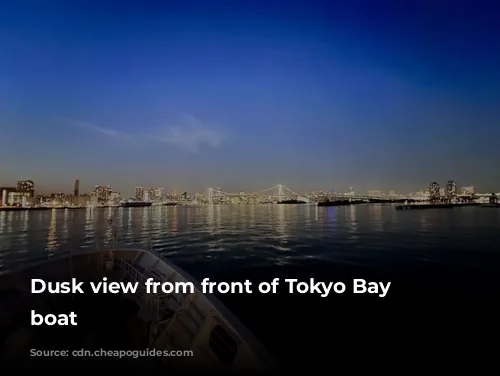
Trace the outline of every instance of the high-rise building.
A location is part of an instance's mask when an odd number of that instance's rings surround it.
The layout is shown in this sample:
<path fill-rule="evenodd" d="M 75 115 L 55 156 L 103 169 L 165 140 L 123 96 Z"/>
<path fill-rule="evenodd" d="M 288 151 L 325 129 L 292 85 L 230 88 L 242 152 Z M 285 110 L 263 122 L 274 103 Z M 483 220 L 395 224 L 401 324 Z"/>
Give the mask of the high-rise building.
<path fill-rule="evenodd" d="M 120 200 L 120 192 L 116 191 L 111 191 L 109 197 L 109 201 L 114 203 L 118 203 Z"/>
<path fill-rule="evenodd" d="M 135 199 L 139 201 L 143 201 L 144 199 L 144 188 L 142 187 L 136 187 L 135 190 Z"/>
<path fill-rule="evenodd" d="M 436 182 L 431 182 L 429 185 L 429 199 L 432 201 L 439 200 L 440 198 L 440 187 L 438 183 Z"/>
<path fill-rule="evenodd" d="M 74 184 L 74 195 L 75 197 L 79 196 L 79 180 L 80 179 L 76 178 Z"/>
<path fill-rule="evenodd" d="M 21 194 L 21 196 L 29 198 L 33 198 L 34 196 L 34 182 L 30 180 L 25 180 L 27 181 L 18 181 L 17 186 L 17 192 Z"/>
<path fill-rule="evenodd" d="M 18 191 L 16 187 L 0 187 L 0 192 L 2 196 L 2 206 L 5 206 L 13 204 L 9 201 L 14 193 L 17 194 Z"/>
<path fill-rule="evenodd" d="M 455 181 L 451 180 L 448 180 L 446 184 L 445 195 L 448 200 L 452 200 L 456 198 L 457 194 L 456 184 Z"/>
<path fill-rule="evenodd" d="M 112 190 L 109 185 L 104 185 L 100 186 L 96 185 L 92 193 L 93 196 L 96 196 L 99 202 L 106 202 L 109 200 Z"/>
<path fill-rule="evenodd" d="M 153 188 L 148 188 L 144 191 L 147 193 L 147 199 L 145 195 L 145 201 L 152 200 L 154 199 L 155 195 L 155 189 Z"/>
<path fill-rule="evenodd" d="M 164 188 L 157 188 L 156 190 L 155 188 L 154 194 L 154 198 L 158 200 L 163 198 L 164 194 Z"/>

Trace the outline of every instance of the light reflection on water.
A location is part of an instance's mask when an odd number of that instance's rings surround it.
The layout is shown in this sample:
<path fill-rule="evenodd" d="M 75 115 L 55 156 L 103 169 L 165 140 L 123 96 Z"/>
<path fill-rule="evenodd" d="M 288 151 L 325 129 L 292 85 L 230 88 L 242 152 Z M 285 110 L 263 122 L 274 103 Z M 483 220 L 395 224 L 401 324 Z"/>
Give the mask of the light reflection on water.
<path fill-rule="evenodd" d="M 341 207 L 321 207 L 305 205 L 219 205 L 194 207 L 166 206 L 143 208 L 111 208 L 101 209 L 0 212 L 0 258 L 12 253 L 68 250 L 95 246 L 97 239 L 101 243 L 111 243 L 116 238 L 117 244 L 133 244 L 145 248 L 151 244 L 155 250 L 171 258 L 176 262 L 186 264 L 192 263 L 272 266 L 296 265 L 307 259 L 322 260 L 326 262 L 372 264 L 383 268 L 386 263 L 395 259 L 408 263 L 417 262 L 471 262 L 470 254 L 476 258 L 482 253 L 498 252 L 498 247 L 492 250 L 492 245 L 500 243 L 500 210 L 468 207 L 450 210 L 395 211 L 394 206 L 373 204 Z"/>
<path fill-rule="evenodd" d="M 132 217 L 132 208 L 128 208 L 127 210 L 123 208 L 119 208 L 120 212 L 119 215 L 125 217 L 127 217 L 127 224 L 126 241 L 126 245 L 129 245 L 133 243 L 133 238 Z"/>
<path fill-rule="evenodd" d="M 221 241 L 220 242 L 221 236 L 219 229 L 220 229 L 220 205 L 215 206 L 210 204 L 207 209 L 207 217 L 208 233 L 210 237 L 207 243 L 208 248 L 207 252 L 220 252 L 224 251 L 223 245 Z M 209 254 L 205 256 L 210 259 L 213 256 Z M 199 238 L 197 233 L 196 239 Z"/>
<path fill-rule="evenodd" d="M 357 233 L 358 231 L 358 225 L 356 219 L 356 212 L 357 206 L 353 205 L 349 207 L 349 224 L 350 238 L 351 240 L 355 240 L 359 239 L 359 237 Z"/>
<path fill-rule="evenodd" d="M 53 252 L 56 251 L 59 246 L 57 235 L 57 211 L 58 210 L 54 209 L 51 212 L 51 216 L 49 226 L 48 236 L 46 244 L 46 249 Z"/>

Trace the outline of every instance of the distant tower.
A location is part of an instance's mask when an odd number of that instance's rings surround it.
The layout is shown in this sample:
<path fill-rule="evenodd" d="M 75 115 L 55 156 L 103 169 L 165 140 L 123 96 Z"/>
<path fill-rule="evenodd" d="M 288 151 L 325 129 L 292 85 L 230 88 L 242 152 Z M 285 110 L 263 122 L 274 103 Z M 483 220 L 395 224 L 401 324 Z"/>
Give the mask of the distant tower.
<path fill-rule="evenodd" d="M 278 184 L 276 187 L 278 188 L 278 202 L 282 202 L 284 199 L 284 191 L 283 186 L 282 184 Z"/>
<path fill-rule="evenodd" d="M 144 200 L 144 196 L 145 190 L 144 192 L 144 187 L 136 187 L 135 192 L 135 199 L 139 201 L 143 201 Z"/>
<path fill-rule="evenodd" d="M 7 206 L 7 190 L 4 189 L 2 193 L 2 206 Z"/>
<path fill-rule="evenodd" d="M 440 199 L 440 187 L 438 183 L 436 182 L 431 182 L 429 185 L 429 197 L 431 201 L 436 201 Z"/>
<path fill-rule="evenodd" d="M 74 184 L 74 196 L 79 196 L 79 180 L 80 179 L 76 178 Z"/>
<path fill-rule="evenodd" d="M 209 204 L 212 204 L 213 202 L 213 188 L 209 188 L 208 190 L 208 194 Z"/>
<path fill-rule="evenodd" d="M 456 199 L 457 195 L 456 183 L 452 180 L 448 180 L 450 181 L 447 181 L 445 191 L 446 198 L 450 201 Z"/>

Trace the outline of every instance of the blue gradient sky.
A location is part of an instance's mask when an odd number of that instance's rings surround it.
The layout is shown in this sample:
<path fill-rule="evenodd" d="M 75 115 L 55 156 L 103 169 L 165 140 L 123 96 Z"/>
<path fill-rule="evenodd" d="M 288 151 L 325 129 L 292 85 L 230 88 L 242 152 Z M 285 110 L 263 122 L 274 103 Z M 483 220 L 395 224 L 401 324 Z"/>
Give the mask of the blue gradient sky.
<path fill-rule="evenodd" d="M 129 195 L 136 185 L 195 190 L 218 186 L 226 190 L 256 190 L 280 183 L 294 190 L 317 188 L 343 190 L 351 186 L 360 192 L 369 189 L 416 190 L 427 186 L 429 181 L 455 179 L 459 185 L 475 184 L 482 191 L 500 190 L 500 9 L 491 2 L 437 2 L 370 1 L 225 1 L 119 1 L 18 1 L 3 6 L 0 16 L 0 185 L 11 184 L 19 179 L 34 179 L 39 188 L 71 191 L 74 177 L 78 176 L 85 191 L 95 184 L 109 184 Z"/>

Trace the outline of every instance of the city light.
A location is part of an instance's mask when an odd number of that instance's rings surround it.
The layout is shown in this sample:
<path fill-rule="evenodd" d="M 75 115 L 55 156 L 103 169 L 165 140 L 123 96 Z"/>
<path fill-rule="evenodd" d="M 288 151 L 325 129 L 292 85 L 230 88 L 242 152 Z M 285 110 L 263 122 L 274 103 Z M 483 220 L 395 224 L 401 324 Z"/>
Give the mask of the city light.
<path fill-rule="evenodd" d="M 379 190 L 371 190 L 366 194 L 358 194 L 352 186 L 348 192 L 338 192 L 327 190 L 296 192 L 280 184 L 255 192 L 250 192 L 243 190 L 236 192 L 225 192 L 222 187 L 208 188 L 202 192 L 191 193 L 186 191 L 179 195 L 174 188 L 170 194 L 163 188 L 156 188 L 139 186 L 135 187 L 135 195 L 131 198 L 123 198 L 121 193 L 107 185 L 96 185 L 89 194 L 80 194 L 80 180 L 76 177 L 73 187 L 73 194 L 57 192 L 46 195 L 35 195 L 35 183 L 31 180 L 18 181 L 17 187 L 0 187 L 1 197 L 1 208 L 17 208 L 62 207 L 67 208 L 168 205 L 240 204 L 275 203 L 319 203 L 331 201 L 395 203 L 405 201 L 417 202 L 466 203 L 476 202 L 480 203 L 497 202 L 500 193 L 477 193 L 474 185 L 463 186 L 458 190 L 455 180 L 449 180 L 444 183 L 444 188 L 440 188 L 440 184 L 435 181 L 429 183 L 428 188 L 412 193 L 398 193 L 393 190 L 386 192 Z"/>

